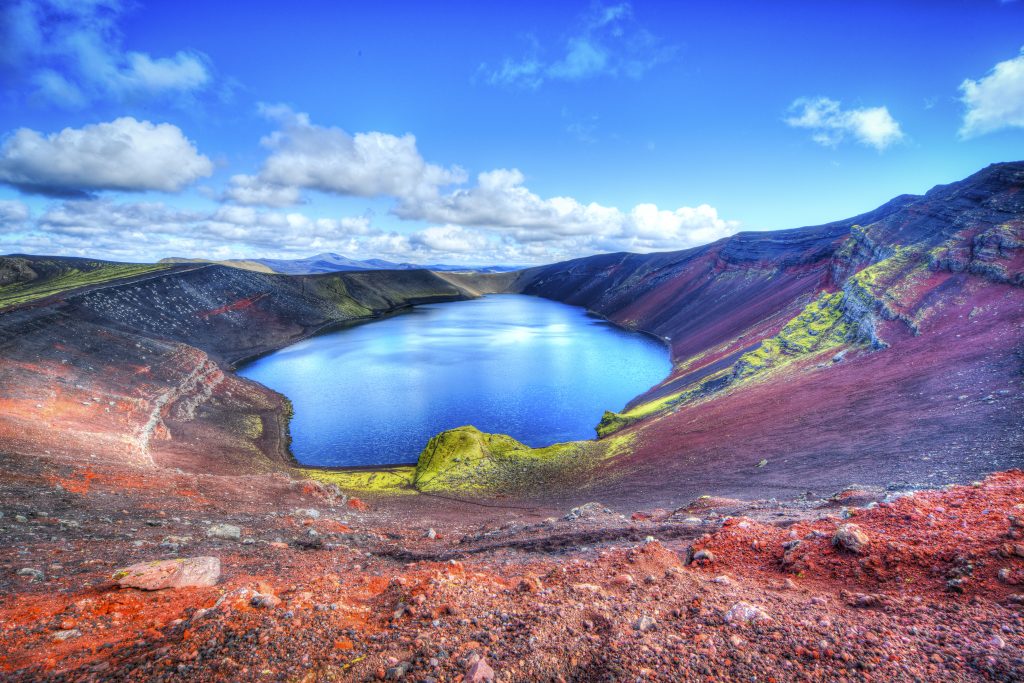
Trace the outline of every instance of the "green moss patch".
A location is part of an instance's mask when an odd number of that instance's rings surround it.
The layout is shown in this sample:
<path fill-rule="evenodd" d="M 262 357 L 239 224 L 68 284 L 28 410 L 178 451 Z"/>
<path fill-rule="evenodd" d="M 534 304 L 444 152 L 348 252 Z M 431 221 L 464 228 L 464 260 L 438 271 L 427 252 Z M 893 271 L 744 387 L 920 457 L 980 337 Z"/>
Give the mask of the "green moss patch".
<path fill-rule="evenodd" d="M 0 287 L 0 308 L 22 304 L 64 292 L 71 291 L 85 286 L 101 284 L 113 281 L 168 269 L 170 265 L 164 264 L 98 264 L 98 267 L 89 269 L 70 268 L 53 277 L 41 281 L 37 280 L 16 283 Z"/>
<path fill-rule="evenodd" d="M 352 492 L 386 494 L 413 494 L 412 481 L 415 468 L 411 466 L 402 466 L 368 470 L 343 470 L 299 469 L 301 475 L 329 484 L 335 484 L 344 490 Z"/>

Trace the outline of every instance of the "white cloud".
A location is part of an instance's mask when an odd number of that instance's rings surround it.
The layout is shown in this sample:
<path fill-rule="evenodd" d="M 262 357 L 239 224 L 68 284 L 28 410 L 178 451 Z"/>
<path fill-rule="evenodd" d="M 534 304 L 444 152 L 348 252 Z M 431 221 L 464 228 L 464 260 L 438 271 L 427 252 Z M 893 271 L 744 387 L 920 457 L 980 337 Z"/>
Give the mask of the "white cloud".
<path fill-rule="evenodd" d="M 151 260 L 172 255 L 222 259 L 266 257 L 295 258 L 326 251 L 341 253 L 353 258 L 382 258 L 398 262 L 474 264 L 524 264 L 547 263 L 607 251 L 648 251 L 691 246 L 733 233 L 737 224 L 720 219 L 714 209 L 705 205 L 673 211 L 659 210 L 652 205 L 638 205 L 628 215 L 611 208 L 609 222 L 595 230 L 566 235 L 538 229 L 511 231 L 483 227 L 474 228 L 451 224 L 427 227 L 406 234 L 374 228 L 367 217 L 317 218 L 297 212 L 266 211 L 250 207 L 225 205 L 209 211 L 178 210 L 161 202 L 118 203 L 104 200 L 68 200 L 52 206 L 34 218 L 20 202 L 0 202 L 0 252 L 42 253 L 98 257 L 125 260 Z"/>
<path fill-rule="evenodd" d="M 739 223 L 721 219 L 715 209 L 707 205 L 662 210 L 652 204 L 639 204 L 627 213 L 615 208 L 594 203 L 584 204 L 571 197 L 542 198 L 526 188 L 523 175 L 518 169 L 499 169 L 479 174 L 477 185 L 423 201 L 407 198 L 400 201 L 393 212 L 401 218 L 479 227 L 510 235 L 519 243 L 554 243 L 549 246 L 557 252 L 616 250 L 650 251 L 660 249 L 679 249 L 709 242 L 734 233 Z"/>
<path fill-rule="evenodd" d="M 28 208 L 24 203 L 16 200 L 0 200 L 0 233 L 11 232 L 21 229 L 26 225 L 30 215 Z"/>
<path fill-rule="evenodd" d="M 478 174 L 475 185 L 466 187 L 466 173 L 457 167 L 446 168 L 426 162 L 420 154 L 412 134 L 400 137 L 378 132 L 350 134 L 338 128 L 314 125 L 307 115 L 281 105 L 263 106 L 262 113 L 280 123 L 280 129 L 261 141 L 271 151 L 257 175 L 235 175 L 220 199 L 238 205 L 286 206 L 301 201 L 301 191 L 308 188 L 339 195 L 395 198 L 392 214 L 402 219 L 435 224 L 406 236 L 400 250 L 393 241 L 385 245 L 395 250 L 454 256 L 478 251 L 526 262 L 549 261 L 608 250 L 646 251 L 684 248 L 709 242 L 737 231 L 738 223 L 720 218 L 715 209 L 707 205 L 666 210 L 645 203 L 626 211 L 592 202 L 585 204 L 567 195 L 543 198 L 529 189 L 519 169 L 495 169 Z M 619 16 L 610 10 L 608 22 Z"/>
<path fill-rule="evenodd" d="M 527 56 L 520 58 L 506 58 L 495 68 L 482 63 L 479 70 L 489 84 L 536 88 L 549 80 L 578 81 L 601 76 L 638 78 L 655 66 L 671 59 L 675 52 L 674 47 L 664 45 L 661 40 L 637 23 L 629 2 L 608 6 L 596 5 L 581 17 L 575 30 L 567 37 L 558 57 L 547 61 L 541 56 L 542 48 L 533 38 Z"/>
<path fill-rule="evenodd" d="M 169 57 L 154 57 L 144 52 L 124 52 L 118 25 L 126 5 L 118 0 L 10 0 L 0 11 L 0 66 L 7 66 L 13 81 L 25 77 L 36 89 L 36 94 L 51 102 L 70 107 L 81 107 L 94 100 L 143 95 L 187 95 L 204 89 L 212 80 L 206 57 L 197 52 L 181 50 Z"/>
<path fill-rule="evenodd" d="M 842 110 L 841 102 L 826 97 L 800 98 L 794 101 L 790 109 L 792 115 L 786 119 L 786 123 L 792 127 L 812 130 L 812 140 L 826 146 L 836 146 L 850 136 L 859 143 L 882 151 L 890 146 L 903 140 L 904 135 L 899 124 L 892 116 L 886 106 Z"/>
<path fill-rule="evenodd" d="M 122 117 L 111 122 L 88 125 L 78 129 L 68 128 L 48 136 L 24 127 L 15 131 L 0 145 L 0 182 L 27 192 L 64 196 L 82 195 L 99 190 L 115 190 L 134 191 L 155 190 L 174 192 L 195 181 L 212 173 L 212 162 L 200 153 L 176 126 Z"/>
<path fill-rule="evenodd" d="M 960 137 L 969 138 L 1007 128 L 1024 127 L 1024 47 L 1021 54 L 1014 58 L 999 63 L 985 76 L 977 80 L 967 79 L 960 85 L 961 99 L 966 108 L 963 123 L 959 131 Z"/>
<path fill-rule="evenodd" d="M 442 254 L 478 254 L 488 249 L 490 241 L 484 233 L 453 225 L 445 225 L 426 228 L 410 235 L 409 240 L 411 247 L 420 246 L 429 251 Z"/>
<path fill-rule="evenodd" d="M 70 200 L 54 205 L 25 227 L 29 233 L 8 238 L 7 243 L 17 245 L 17 250 L 126 259 L 151 258 L 173 255 L 196 256 L 216 258 L 266 256 L 296 257 L 349 245 L 352 240 L 377 235 L 367 217 L 315 218 L 299 213 L 261 211 L 249 207 L 223 206 L 211 211 L 192 211 L 177 209 L 160 202 L 117 203 L 107 200 Z"/>
<path fill-rule="evenodd" d="M 231 177 L 228 189 L 221 195 L 223 200 L 243 205 L 252 205 L 276 207 L 281 207 L 297 204 L 302 201 L 300 188 L 292 186 L 285 186 L 270 184 L 253 175 L 239 174 Z"/>
<path fill-rule="evenodd" d="M 380 132 L 350 134 L 339 128 L 319 126 L 311 123 L 308 116 L 278 105 L 262 108 L 265 114 L 281 123 L 281 129 L 264 138 L 261 143 L 271 151 L 257 176 L 236 176 L 225 194 L 226 199 L 241 203 L 278 205 L 298 200 L 298 189 L 311 189 L 334 194 L 368 197 L 389 196 L 428 198 L 437 194 L 439 187 L 465 181 L 465 173 L 459 168 L 445 168 L 425 162 L 417 149 L 415 136 L 409 134 L 398 136 Z"/>

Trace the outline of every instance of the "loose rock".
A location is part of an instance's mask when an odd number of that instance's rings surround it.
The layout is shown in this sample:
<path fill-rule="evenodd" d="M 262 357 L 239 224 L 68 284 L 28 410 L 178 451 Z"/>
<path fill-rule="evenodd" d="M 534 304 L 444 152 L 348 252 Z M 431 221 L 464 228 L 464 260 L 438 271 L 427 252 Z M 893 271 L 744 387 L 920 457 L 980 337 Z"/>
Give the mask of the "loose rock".
<path fill-rule="evenodd" d="M 113 578 L 119 586 L 136 588 L 144 590 L 156 590 L 197 586 L 215 586 L 221 573 L 220 559 L 206 556 L 140 563 L 121 569 L 114 573 Z"/>

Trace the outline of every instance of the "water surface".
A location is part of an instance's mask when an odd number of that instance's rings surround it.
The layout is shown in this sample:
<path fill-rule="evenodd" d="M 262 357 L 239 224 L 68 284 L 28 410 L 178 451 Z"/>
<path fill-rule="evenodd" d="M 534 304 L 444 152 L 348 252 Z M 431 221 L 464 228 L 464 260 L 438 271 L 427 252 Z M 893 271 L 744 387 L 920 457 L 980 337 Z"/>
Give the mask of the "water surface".
<path fill-rule="evenodd" d="M 442 430 L 470 424 L 484 431 L 506 433 L 533 447 L 564 441 L 591 438 L 604 410 L 621 410 L 629 400 L 663 379 L 670 367 L 667 350 L 653 338 L 619 329 L 579 308 L 539 298 L 520 295 L 492 295 L 476 300 L 419 306 L 408 313 L 309 339 L 244 365 L 237 373 L 281 392 L 292 401 L 295 413 L 291 423 L 292 451 L 302 464 L 340 466 L 414 462 L 429 438 Z"/>

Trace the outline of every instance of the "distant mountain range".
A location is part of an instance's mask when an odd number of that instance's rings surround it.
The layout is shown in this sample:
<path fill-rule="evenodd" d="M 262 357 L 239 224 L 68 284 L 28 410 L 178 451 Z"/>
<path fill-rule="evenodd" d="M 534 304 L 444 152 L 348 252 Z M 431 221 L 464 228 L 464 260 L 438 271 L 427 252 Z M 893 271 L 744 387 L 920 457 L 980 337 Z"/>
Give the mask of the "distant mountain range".
<path fill-rule="evenodd" d="M 174 257 L 162 259 L 160 263 L 212 262 L 243 269 L 284 274 L 314 274 L 347 271 L 382 270 L 416 270 L 423 269 L 437 271 L 507 272 L 521 269 L 523 266 L 493 266 L 397 263 L 379 259 L 354 260 L 336 253 L 321 253 L 310 257 L 298 259 L 260 259 L 213 261 L 205 259 L 198 259 Z"/>

